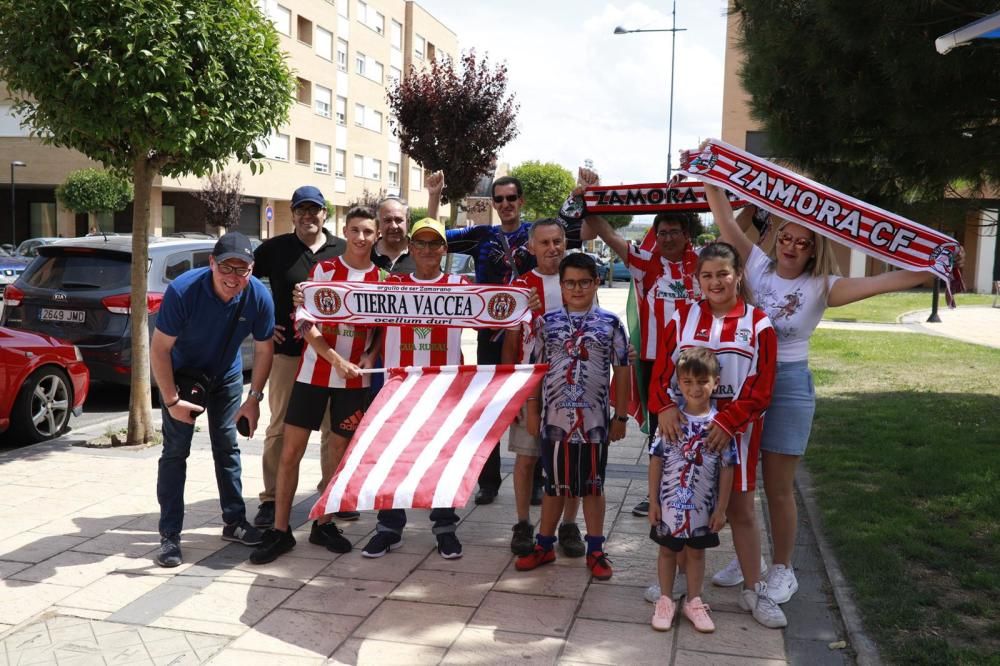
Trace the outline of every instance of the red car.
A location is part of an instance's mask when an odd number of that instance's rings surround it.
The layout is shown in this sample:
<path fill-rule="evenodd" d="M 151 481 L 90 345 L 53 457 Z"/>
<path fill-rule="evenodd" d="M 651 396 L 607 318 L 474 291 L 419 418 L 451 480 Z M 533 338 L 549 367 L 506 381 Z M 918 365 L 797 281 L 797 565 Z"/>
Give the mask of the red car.
<path fill-rule="evenodd" d="M 0 433 L 10 430 L 11 443 L 16 444 L 36 442 L 58 436 L 65 431 L 71 414 L 79 416 L 89 388 L 89 372 L 78 349 L 73 345 L 53 337 L 0 326 Z"/>

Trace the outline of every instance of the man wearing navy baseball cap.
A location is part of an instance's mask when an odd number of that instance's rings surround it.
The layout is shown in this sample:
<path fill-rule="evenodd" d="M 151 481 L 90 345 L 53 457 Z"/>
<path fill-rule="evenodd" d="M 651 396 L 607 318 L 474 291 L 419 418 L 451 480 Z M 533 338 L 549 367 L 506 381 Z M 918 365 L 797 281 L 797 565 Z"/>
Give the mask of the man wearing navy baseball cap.
<path fill-rule="evenodd" d="M 275 306 L 274 358 L 269 381 L 269 404 L 271 419 L 266 431 L 262 458 L 263 488 L 259 494 L 259 510 L 253 522 L 255 526 L 265 528 L 273 526 L 275 513 L 276 478 L 284 442 L 283 427 L 288 404 L 303 349 L 303 342 L 291 335 L 293 314 L 292 293 L 295 284 L 306 280 L 316 263 L 342 255 L 347 244 L 344 240 L 333 235 L 323 227 L 327 217 L 326 199 L 317 186 L 305 185 L 295 190 L 291 198 L 293 232 L 276 236 L 265 241 L 255 250 L 253 272 L 256 277 L 269 279 Z M 329 469 L 327 440 L 331 436 L 328 415 L 321 426 L 321 462 L 322 478 L 317 487 L 322 492 L 334 470 Z"/>
<path fill-rule="evenodd" d="M 158 463 L 157 494 L 160 507 L 159 533 L 162 541 L 155 560 L 164 568 L 181 564 L 180 534 L 183 526 L 186 466 L 197 416 L 206 411 L 223 521 L 222 539 L 253 546 L 261 541 L 261 532 L 248 523 L 242 490 L 240 453 L 236 437 L 237 422 L 245 418 L 251 435 L 257 426 L 263 390 L 270 371 L 273 353 L 274 309 L 272 298 L 261 281 L 251 275 L 255 261 L 250 240 L 240 232 L 229 232 L 217 241 L 207 268 L 191 269 L 173 280 L 164 293 L 150 346 L 150 365 L 159 389 L 162 414 L 163 449 Z M 242 400 L 243 380 L 240 344 L 250 334 L 254 339 L 254 362 L 248 398 Z M 198 383 L 200 399 L 195 399 L 193 390 L 182 391 L 180 386 L 190 386 L 190 379 Z"/>

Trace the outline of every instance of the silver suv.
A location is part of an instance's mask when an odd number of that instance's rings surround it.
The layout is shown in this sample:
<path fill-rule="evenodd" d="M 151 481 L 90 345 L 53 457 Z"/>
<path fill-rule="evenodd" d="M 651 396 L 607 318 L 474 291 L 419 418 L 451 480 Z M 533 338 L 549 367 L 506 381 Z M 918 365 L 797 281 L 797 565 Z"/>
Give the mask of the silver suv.
<path fill-rule="evenodd" d="M 7 287 L 5 308 L 0 323 L 5 326 L 47 334 L 69 341 L 80 349 L 93 380 L 129 385 L 131 372 L 130 277 L 132 251 L 130 234 L 64 239 L 38 248 L 38 255 L 14 284 Z M 154 327 L 162 297 L 169 283 L 187 270 L 207 266 L 216 240 L 150 237 L 149 246 L 147 301 L 150 332 Z M 252 345 L 247 339 L 241 347 L 244 370 L 251 370 L 253 361 Z"/>

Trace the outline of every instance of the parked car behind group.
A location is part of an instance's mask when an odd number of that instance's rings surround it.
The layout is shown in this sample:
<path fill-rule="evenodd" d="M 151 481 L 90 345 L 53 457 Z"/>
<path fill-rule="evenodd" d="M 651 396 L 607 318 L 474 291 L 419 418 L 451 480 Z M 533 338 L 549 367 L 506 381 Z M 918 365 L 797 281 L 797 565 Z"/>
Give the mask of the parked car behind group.
<path fill-rule="evenodd" d="M 22 273 L 30 262 L 30 259 L 15 256 L 3 249 L 0 249 L 0 298 L 3 298 L 7 286 L 15 281 Z"/>
<path fill-rule="evenodd" d="M 70 344 L 49 336 L 0 327 L 0 398 L 0 434 L 7 430 L 15 443 L 35 442 L 55 437 L 65 431 L 71 414 L 79 416 L 89 388 L 89 373 L 79 350 Z"/>
<path fill-rule="evenodd" d="M 6 304 L 0 324 L 14 328 L 48 334 L 68 341 L 79 347 L 93 380 L 129 385 L 131 373 L 131 329 L 130 304 L 131 235 L 123 235 L 64 239 L 38 248 L 38 255 L 14 284 L 8 287 Z M 163 294 L 170 282 L 189 269 L 208 266 L 215 240 L 150 237 L 147 276 L 147 304 L 150 332 L 154 328 Z M 252 344 L 242 345 L 244 369 L 252 369 Z"/>

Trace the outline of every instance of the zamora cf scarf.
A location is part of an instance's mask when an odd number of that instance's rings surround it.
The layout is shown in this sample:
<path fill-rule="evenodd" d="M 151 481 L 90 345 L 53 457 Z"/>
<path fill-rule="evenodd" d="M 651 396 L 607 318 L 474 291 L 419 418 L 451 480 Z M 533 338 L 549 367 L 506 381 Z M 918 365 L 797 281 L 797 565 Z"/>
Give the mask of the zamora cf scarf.
<path fill-rule="evenodd" d="M 943 279 L 951 292 L 953 279 L 957 290 L 961 279 L 954 262 L 960 246 L 953 238 L 915 222 L 848 196 L 721 141 L 710 139 L 702 149 L 687 151 L 682 154 L 681 171 L 688 176 L 716 185 L 741 198 L 780 217 L 802 225 L 817 233 L 902 269 L 930 272 Z"/>

